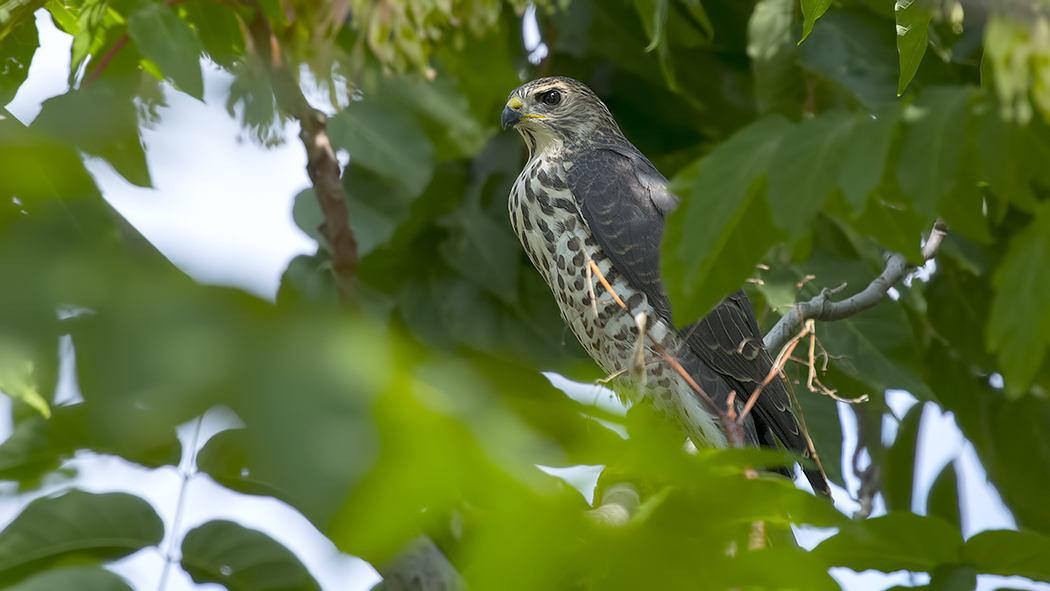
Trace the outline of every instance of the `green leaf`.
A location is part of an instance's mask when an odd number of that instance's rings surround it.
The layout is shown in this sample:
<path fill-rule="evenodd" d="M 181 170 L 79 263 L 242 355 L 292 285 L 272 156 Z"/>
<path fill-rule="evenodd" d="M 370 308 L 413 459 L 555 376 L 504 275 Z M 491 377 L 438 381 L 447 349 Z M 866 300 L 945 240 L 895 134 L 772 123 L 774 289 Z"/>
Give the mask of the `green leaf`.
<path fill-rule="evenodd" d="M 952 524 L 957 528 L 961 529 L 961 506 L 959 502 L 959 487 L 958 480 L 953 462 L 949 462 L 936 478 L 929 492 L 926 509 L 927 514 L 939 517 Z"/>
<path fill-rule="evenodd" d="M 912 406 L 904 417 L 900 420 L 896 437 L 892 446 L 887 450 L 884 458 L 882 491 L 888 511 L 912 512 L 914 485 L 914 471 L 916 459 L 918 433 L 924 405 L 920 403 Z"/>
<path fill-rule="evenodd" d="M 519 266 L 514 263 L 520 260 L 520 244 L 509 230 L 507 224 L 498 223 L 475 205 L 468 203 L 451 214 L 439 220 L 440 224 L 450 230 L 449 238 L 442 242 L 440 249 L 443 259 L 456 271 L 482 289 L 511 305 L 517 302 L 517 287 Z"/>
<path fill-rule="evenodd" d="M 57 28 L 70 35 L 76 35 L 78 28 L 78 16 L 76 11 L 72 10 L 59 0 L 48 0 L 43 7 L 50 13 Z"/>
<path fill-rule="evenodd" d="M 76 74 L 87 57 L 97 55 L 107 40 L 106 28 L 114 24 L 111 17 L 107 19 L 107 2 L 103 0 L 85 0 L 79 7 L 77 22 L 78 27 L 71 48 L 70 78 Z"/>
<path fill-rule="evenodd" d="M 977 570 L 971 565 L 942 565 L 933 570 L 929 587 L 929 591 L 975 591 L 977 583 Z"/>
<path fill-rule="evenodd" d="M 683 204 L 669 216 L 662 248 L 663 278 L 673 305 L 676 325 L 686 324 L 706 314 L 718 300 L 739 287 L 768 250 L 780 237 L 762 195 L 768 162 L 792 124 L 781 116 L 772 116 L 760 120 L 738 132 L 701 161 L 698 166 L 689 168 L 674 179 L 672 188 L 684 197 Z M 691 187 L 687 193 L 680 187 Z"/>
<path fill-rule="evenodd" d="M 30 577 L 11 587 L 4 587 L 8 591 L 68 591 L 74 589 L 78 591 L 132 591 L 132 587 L 120 576 L 110 571 L 100 568 L 71 566 L 44 571 Z"/>
<path fill-rule="evenodd" d="M 902 95 L 917 71 L 924 55 L 928 42 L 928 31 L 932 14 L 924 0 L 898 0 L 895 5 L 895 11 L 897 38 L 897 45 L 900 61 L 900 75 L 897 94 Z"/>
<path fill-rule="evenodd" d="M 1050 582 L 1050 563 L 1045 558 L 1050 555 L 1050 537 L 1031 532 L 1000 530 L 980 532 L 968 540 L 962 550 L 962 557 L 975 566 L 979 573 L 1007 576 L 1021 576 L 1038 581 Z"/>
<path fill-rule="evenodd" d="M 365 94 L 393 110 L 410 112 L 415 116 L 424 132 L 433 144 L 435 159 L 439 161 L 475 156 L 485 145 L 490 135 L 487 126 L 478 121 L 471 111 L 470 104 L 459 88 L 456 79 L 447 75 L 440 75 L 433 81 L 407 76 L 382 76 L 374 96 Z"/>
<path fill-rule="evenodd" d="M 1004 121 L 997 110 L 990 108 L 982 117 L 980 133 L 977 140 L 981 177 L 985 179 L 995 195 L 1023 211 L 1032 213 L 1039 204 L 1034 191 L 1034 185 L 1038 183 L 1045 186 L 1049 184 L 1045 163 L 1050 160 L 1050 148 L 1040 139 L 1031 126 L 1023 126 L 1011 121 Z"/>
<path fill-rule="evenodd" d="M 0 579 L 12 581 L 61 560 L 85 559 L 92 560 L 112 560 L 126 556 L 144 547 L 157 545 L 163 537 L 163 523 L 150 505 L 139 497 L 123 493 L 94 494 L 73 490 L 57 497 L 37 499 L 28 505 L 0 534 Z"/>
<path fill-rule="evenodd" d="M 1050 264 L 1050 204 L 1044 203 L 1030 224 L 1010 240 L 1009 249 L 991 280 L 996 292 L 992 305 L 991 317 L 987 325 L 987 342 L 990 349 L 997 354 L 1008 391 L 1016 395 L 1027 390 L 1044 361 L 1047 347 L 1050 343 L 1050 275 L 1044 272 Z"/>
<path fill-rule="evenodd" d="M 806 94 L 805 79 L 793 38 L 794 34 L 793 19 L 794 0 L 762 0 L 756 4 L 748 23 L 748 37 L 747 54 L 750 59 L 755 81 L 755 94 L 760 114 L 779 113 L 793 119 L 798 119 L 802 112 Z"/>
<path fill-rule="evenodd" d="M 200 43 L 195 33 L 185 21 L 178 17 L 174 9 L 166 4 L 154 2 L 147 2 L 133 12 L 127 19 L 128 34 L 135 42 L 143 57 L 155 63 L 176 88 L 191 95 L 199 100 L 203 100 L 203 82 L 200 64 Z"/>
<path fill-rule="evenodd" d="M 197 584 L 212 583 L 224 585 L 229 591 L 278 591 L 283 590 L 320 591 L 320 587 L 304 566 L 292 552 L 265 534 L 225 520 L 214 520 L 206 523 L 188 532 L 183 540 L 181 565 Z"/>
<path fill-rule="evenodd" d="M 834 186 L 845 140 L 853 129 L 854 119 L 849 113 L 833 111 L 804 121 L 785 135 L 769 162 L 768 183 L 768 198 L 774 221 L 778 227 L 787 231 L 795 238 L 809 231 L 811 221 L 824 204 L 829 193 Z"/>
<path fill-rule="evenodd" d="M 665 31 L 667 23 L 669 0 L 634 0 L 634 4 L 651 43 L 645 48 L 645 52 L 651 52 L 665 42 Z"/>
<path fill-rule="evenodd" d="M 411 205 L 418 196 L 409 191 L 402 183 L 377 174 L 352 162 L 343 174 L 343 183 L 347 193 L 351 226 L 357 239 L 359 256 L 365 256 L 390 239 L 399 226 L 409 215 Z"/>
<path fill-rule="evenodd" d="M 873 117 L 861 117 L 845 145 L 842 163 L 838 170 L 837 181 L 851 207 L 856 211 L 863 210 L 869 197 L 882 181 L 894 131 L 900 119 L 901 109 L 894 105 L 880 110 Z"/>
<path fill-rule="evenodd" d="M 897 176 L 902 190 L 914 199 L 916 211 L 925 216 L 934 216 L 937 212 L 937 203 L 943 197 L 951 193 L 957 184 L 957 175 L 963 150 L 972 92 L 966 87 L 938 87 L 925 90 L 913 106 L 906 108 L 903 117 L 908 124 L 905 138 L 897 168 Z"/>
<path fill-rule="evenodd" d="M 800 59 L 807 70 L 828 80 L 842 85 L 867 109 L 874 112 L 882 105 L 897 103 L 897 76 L 895 38 L 892 27 L 883 19 L 872 13 L 870 4 L 863 8 L 846 6 L 826 14 L 821 20 L 821 26 L 798 48 Z"/>
<path fill-rule="evenodd" d="M 151 181 L 144 149 L 139 135 L 137 111 L 131 96 L 119 96 L 108 83 L 98 81 L 86 88 L 70 91 L 65 94 L 45 100 L 40 113 L 30 126 L 30 129 L 93 155 L 103 157 L 127 180 L 136 186 L 151 187 Z"/>
<path fill-rule="evenodd" d="M 296 195 L 293 203 L 292 214 L 293 220 L 298 228 L 322 245 L 327 244 L 320 229 L 324 221 L 324 216 L 312 187 L 308 188 Z"/>
<path fill-rule="evenodd" d="M 226 488 L 246 494 L 262 496 L 271 496 L 285 500 L 288 498 L 272 485 L 256 475 L 257 468 L 249 463 L 249 447 L 251 442 L 245 429 L 230 429 L 219 433 L 208 440 L 198 453 L 196 462 L 198 469 Z"/>
<path fill-rule="evenodd" d="M 895 512 L 887 515 L 870 519 L 842 528 L 839 533 L 826 540 L 814 549 L 813 553 L 830 565 L 847 567 L 858 572 L 871 569 L 887 572 L 902 570 L 927 572 L 942 564 L 952 564 L 958 561 L 963 542 L 960 534 L 953 526 L 936 517 L 925 517 L 909 513 Z"/>
<path fill-rule="evenodd" d="M 921 249 L 921 241 L 924 231 L 928 231 L 930 226 L 928 219 L 917 214 L 913 211 L 888 204 L 880 196 L 881 191 L 877 191 L 868 198 L 866 206 L 860 215 L 848 221 L 851 226 L 860 233 L 874 238 L 889 250 L 903 255 L 913 264 L 921 264 L 923 260 Z"/>
<path fill-rule="evenodd" d="M 49 418 L 51 414 L 50 406 L 40 393 L 33 372 L 33 363 L 31 357 L 17 344 L 0 337 L 0 392 L 21 401 L 38 412 L 45 418 Z"/>
<path fill-rule="evenodd" d="M 803 33 L 802 37 L 798 43 L 801 44 L 809 35 L 812 31 L 815 23 L 826 11 L 831 4 L 831 0 L 801 0 L 801 8 L 804 20 L 803 25 Z"/>
<path fill-rule="evenodd" d="M 181 5 L 186 12 L 186 20 L 195 30 L 205 53 L 215 62 L 228 69 L 232 69 L 237 59 L 245 54 L 245 43 L 238 16 L 231 6 L 223 3 L 206 0 L 191 0 Z"/>
<path fill-rule="evenodd" d="M 73 149 L 53 142 L 28 130 L 6 110 L 0 110 L 0 182 L 0 195 L 17 195 L 22 201 L 44 198 L 65 198 L 98 194 L 93 180 L 85 169 L 81 160 Z"/>
<path fill-rule="evenodd" d="M 0 39 L 0 107 L 6 105 L 13 99 L 28 76 L 29 68 L 36 51 L 39 46 L 39 40 L 35 19 L 29 18 L 17 26 L 7 35 Z"/>
<path fill-rule="evenodd" d="M 713 26 L 709 17 L 700 0 L 680 0 L 688 14 L 699 24 L 705 37 L 709 40 L 714 36 Z"/>
<path fill-rule="evenodd" d="M 353 102 L 329 121 L 328 129 L 333 146 L 349 151 L 352 165 L 367 169 L 387 179 L 399 182 L 414 196 L 419 194 L 425 189 L 431 178 L 434 166 L 434 153 L 433 146 L 413 117 L 405 112 L 393 109 L 378 101 L 366 99 Z"/>

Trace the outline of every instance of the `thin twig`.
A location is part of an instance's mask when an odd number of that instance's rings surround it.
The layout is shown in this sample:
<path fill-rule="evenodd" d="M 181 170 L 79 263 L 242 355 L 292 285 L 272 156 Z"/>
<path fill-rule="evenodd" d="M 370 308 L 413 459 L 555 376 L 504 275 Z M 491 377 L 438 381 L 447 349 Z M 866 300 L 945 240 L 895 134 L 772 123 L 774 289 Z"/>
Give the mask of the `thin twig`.
<path fill-rule="evenodd" d="M 180 466 L 179 473 L 181 480 L 179 493 L 172 525 L 169 532 L 170 538 L 167 551 L 164 557 L 165 561 L 158 585 L 158 591 L 165 591 L 170 571 L 176 559 L 176 549 L 181 540 L 179 533 L 183 516 L 189 480 L 196 474 L 197 446 L 202 425 L 204 415 L 200 415 L 196 422 L 190 444 L 188 461 L 184 467 Z"/>
<path fill-rule="evenodd" d="M 799 329 L 808 318 L 824 321 L 836 321 L 850 317 L 875 306 L 884 298 L 889 288 L 904 278 L 913 267 L 904 256 L 898 253 L 890 253 L 884 271 L 859 293 L 840 301 L 832 301 L 831 297 L 845 288 L 845 284 L 833 289 L 824 288 L 818 296 L 795 305 L 795 313 L 788 313 L 765 335 L 764 342 L 768 351 L 779 350 Z M 937 220 L 922 251 L 925 260 L 935 257 L 948 229 L 947 225 L 941 220 Z"/>

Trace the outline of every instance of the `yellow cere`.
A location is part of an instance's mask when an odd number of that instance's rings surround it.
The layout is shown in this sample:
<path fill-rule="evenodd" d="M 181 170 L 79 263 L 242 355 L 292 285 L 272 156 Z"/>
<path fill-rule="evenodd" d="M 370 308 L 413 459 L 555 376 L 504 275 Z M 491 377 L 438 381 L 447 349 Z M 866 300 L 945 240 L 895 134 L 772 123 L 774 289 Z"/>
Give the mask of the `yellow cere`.
<path fill-rule="evenodd" d="M 508 101 L 506 106 L 512 109 L 519 109 L 522 107 L 522 103 L 520 99 L 516 97 L 513 97 Z"/>

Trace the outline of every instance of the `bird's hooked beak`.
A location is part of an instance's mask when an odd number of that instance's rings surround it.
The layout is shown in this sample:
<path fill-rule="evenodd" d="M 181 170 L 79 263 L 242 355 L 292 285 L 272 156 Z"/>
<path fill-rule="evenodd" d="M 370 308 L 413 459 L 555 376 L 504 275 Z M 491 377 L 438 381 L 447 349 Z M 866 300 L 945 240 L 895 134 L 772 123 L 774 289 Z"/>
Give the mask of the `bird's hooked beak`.
<path fill-rule="evenodd" d="M 512 97 L 507 103 L 501 114 L 501 125 L 504 130 L 511 126 L 517 125 L 522 120 L 522 101 L 516 97 Z"/>

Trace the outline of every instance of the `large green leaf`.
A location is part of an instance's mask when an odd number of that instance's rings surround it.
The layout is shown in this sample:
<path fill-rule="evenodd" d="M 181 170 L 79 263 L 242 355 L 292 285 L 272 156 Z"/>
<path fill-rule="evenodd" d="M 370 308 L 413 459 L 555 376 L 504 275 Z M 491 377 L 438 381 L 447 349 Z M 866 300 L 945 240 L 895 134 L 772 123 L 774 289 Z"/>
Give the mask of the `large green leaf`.
<path fill-rule="evenodd" d="M 938 87 L 927 89 L 913 107 L 905 110 L 904 119 L 908 124 L 905 138 L 897 169 L 897 176 L 902 190 L 914 199 L 916 211 L 927 216 L 935 215 L 938 201 L 956 187 L 961 155 L 963 150 L 967 123 L 969 119 L 969 106 L 972 93 L 966 87 Z"/>
<path fill-rule="evenodd" d="M 45 101 L 40 113 L 30 126 L 31 130 L 96 156 L 103 157 L 129 182 L 142 187 L 152 186 L 143 145 L 139 134 L 136 107 L 131 96 L 121 96 L 106 82 L 97 82 L 88 87 L 72 91 Z"/>
<path fill-rule="evenodd" d="M 29 68 L 39 44 L 38 34 L 35 19 L 28 18 L 12 30 L 10 34 L 0 38 L 0 107 L 9 103 L 28 76 Z"/>
<path fill-rule="evenodd" d="M 866 10 L 848 5 L 825 14 L 821 20 L 821 24 L 798 49 L 803 65 L 807 70 L 824 78 L 842 85 L 867 109 L 874 110 L 880 105 L 896 102 L 897 68 L 894 62 L 896 54 L 892 24 Z"/>
<path fill-rule="evenodd" d="M 802 37 L 799 44 L 806 39 L 813 29 L 815 23 L 826 11 L 831 4 L 831 0 L 801 0 L 801 8 L 804 19 Z"/>
<path fill-rule="evenodd" d="M 926 510 L 927 514 L 939 517 L 961 529 L 961 510 L 958 480 L 953 462 L 949 462 L 936 478 L 929 492 Z"/>
<path fill-rule="evenodd" d="M 1000 530 L 980 532 L 968 540 L 962 550 L 962 557 L 975 566 L 979 572 L 1006 576 L 1019 575 L 1038 581 L 1050 582 L 1050 564 L 1045 558 L 1050 555 L 1050 537 L 1031 532 Z"/>
<path fill-rule="evenodd" d="M 663 278 L 673 305 L 676 324 L 686 324 L 706 314 L 718 300 L 739 287 L 768 250 L 780 237 L 762 194 L 768 162 L 788 130 L 794 129 L 789 121 L 779 116 L 770 116 L 759 121 L 737 133 L 699 163 L 680 173 L 672 183 L 672 189 L 685 197 L 683 204 L 669 216 L 662 248 Z"/>
<path fill-rule="evenodd" d="M 838 170 L 837 181 L 851 207 L 856 211 L 863 211 L 867 199 L 882 181 L 894 131 L 900 119 L 901 110 L 897 105 L 878 109 L 874 116 L 860 118 L 844 148 L 841 165 Z"/>
<path fill-rule="evenodd" d="M 1032 492 L 1050 488 L 1050 435 L 1044 427 L 1050 419 L 1050 404 L 1032 395 L 1013 400 L 989 386 L 987 375 L 976 375 L 974 366 L 963 358 L 957 358 L 944 346 L 936 344 L 929 348 L 924 362 L 935 379 L 931 383 L 941 403 L 955 414 L 957 422 L 966 437 L 971 441 L 988 472 L 989 480 L 994 484 L 1021 527 L 1050 535 L 1050 522 L 1042 497 Z"/>
<path fill-rule="evenodd" d="M 366 95 L 400 112 L 408 112 L 414 115 L 434 147 L 434 156 L 437 161 L 475 156 L 487 142 L 490 126 L 498 122 L 493 116 L 491 121 L 479 122 L 471 112 L 468 100 L 457 87 L 457 80 L 448 75 L 442 75 L 433 80 L 425 80 L 410 76 L 382 76 L 374 97 L 366 91 Z"/>
<path fill-rule="evenodd" d="M 226 520 L 214 520 L 197 527 L 187 533 L 182 543 L 181 565 L 197 584 L 214 583 L 223 585 L 230 591 L 282 591 L 287 590 L 320 591 L 320 587 L 297 557 L 285 547 L 265 534 Z"/>
<path fill-rule="evenodd" d="M 227 68 L 232 68 L 236 60 L 245 53 L 245 41 L 237 14 L 232 6 L 219 2 L 213 2 L 209 0 L 190 0 L 182 4 L 186 13 L 186 20 L 195 30 L 205 53 L 215 62 Z"/>
<path fill-rule="evenodd" d="M 328 129 L 333 146 L 347 150 L 350 154 L 352 164 L 369 170 L 385 178 L 399 182 L 414 196 L 420 194 L 426 187 L 432 176 L 434 164 L 434 151 L 433 146 L 414 118 L 403 111 L 395 110 L 381 102 L 367 97 L 363 100 L 354 101 L 330 120 Z"/>
<path fill-rule="evenodd" d="M 886 451 L 883 462 L 883 473 L 882 492 L 889 511 L 908 512 L 912 510 L 914 487 L 914 471 L 916 463 L 917 444 L 920 421 L 923 413 L 924 404 L 915 404 L 900 421 L 893 445 Z"/>
<path fill-rule="evenodd" d="M 196 34 L 185 21 L 180 18 L 170 5 L 157 2 L 146 2 L 127 18 L 128 35 L 134 40 L 141 54 L 155 63 L 164 75 L 179 89 L 198 99 L 203 101 L 203 81 L 200 63 L 201 47 Z"/>
<path fill-rule="evenodd" d="M 0 579 L 10 581 L 20 579 L 29 573 L 62 560 L 112 560 L 126 556 L 142 548 L 158 544 L 163 536 L 163 523 L 150 505 L 139 497 L 123 493 L 94 494 L 73 490 L 57 497 L 39 499 L 29 504 L 0 534 Z"/>
<path fill-rule="evenodd" d="M 450 230 L 450 237 L 441 244 L 441 254 L 449 266 L 484 290 L 511 304 L 517 302 L 518 296 L 517 284 L 519 273 L 520 244 L 508 229 L 509 225 L 496 222 L 476 206 L 468 203 L 451 214 L 441 219 L 439 223 Z"/>
<path fill-rule="evenodd" d="M 918 70 L 927 47 L 929 35 L 929 27 L 932 16 L 930 5 L 920 0 L 901 0 L 894 5 L 895 11 L 897 38 L 897 46 L 900 64 L 900 74 L 897 95 L 902 95 Z"/>
<path fill-rule="evenodd" d="M 953 526 L 936 517 L 925 517 L 909 513 L 894 512 L 845 527 L 837 534 L 821 543 L 813 552 L 829 565 L 844 566 L 857 571 L 872 569 L 887 572 L 902 570 L 928 572 L 940 564 L 952 564 L 958 561 L 963 542 L 960 534 Z"/>
<path fill-rule="evenodd" d="M 992 283 L 996 291 L 987 328 L 988 347 L 998 353 L 998 359 L 1009 392 L 1016 394 L 1026 391 L 1043 363 L 1047 347 L 1050 343 L 1050 275 L 1044 272 L 1050 264 L 1050 204 L 1043 204 L 1028 227 L 1011 239 L 1007 254 L 993 276 Z"/>
<path fill-rule="evenodd" d="M 23 201 L 41 198 L 65 198 L 97 194 L 97 188 L 74 150 L 28 130 L 12 114 L 0 108 L 0 194 L 5 196 L 5 201 L 16 195 Z"/>
<path fill-rule="evenodd" d="M 797 237 L 808 231 L 813 218 L 823 205 L 829 193 L 835 184 L 845 140 L 853 129 L 854 119 L 850 114 L 839 111 L 831 111 L 803 122 L 784 136 L 770 160 L 768 176 L 768 198 L 775 225 Z"/>
<path fill-rule="evenodd" d="M 883 200 L 880 190 L 869 196 L 862 213 L 848 220 L 849 225 L 858 232 L 873 238 L 889 250 L 904 255 L 910 263 L 918 265 L 924 261 L 921 250 L 923 234 L 928 233 L 931 225 L 928 219 L 915 213 L 912 209 L 903 208 Z"/>
<path fill-rule="evenodd" d="M 972 565 L 964 564 L 962 565 L 942 565 L 933 570 L 929 587 L 929 591 L 974 591 L 977 587 L 977 571 Z"/>
<path fill-rule="evenodd" d="M 31 417 L 19 421 L 12 435 L 0 445 L 0 480 L 16 480 L 24 484 L 33 484 L 47 471 L 57 469 L 62 461 L 69 458 L 79 449 L 90 449 L 97 452 L 114 454 L 148 467 L 178 464 L 181 458 L 181 448 L 174 429 L 169 430 L 167 440 L 160 440 L 156 446 L 140 446 L 131 441 L 122 441 L 95 427 L 86 403 L 55 407 L 53 415 L 48 419 L 41 417 Z M 129 413 L 128 419 L 134 422 L 143 413 Z"/>
<path fill-rule="evenodd" d="M 755 97 L 761 114 L 779 113 L 796 120 L 801 114 L 806 95 L 805 80 L 794 41 L 794 0 L 763 0 L 757 3 L 748 24 L 748 37 L 747 54 L 750 59 L 755 81 Z"/>
<path fill-rule="evenodd" d="M 9 591 L 68 591 L 74 589 L 78 591 L 132 591 L 132 587 L 120 576 L 110 571 L 101 568 L 69 566 L 45 571 L 30 577 L 11 587 L 4 587 Z"/>

